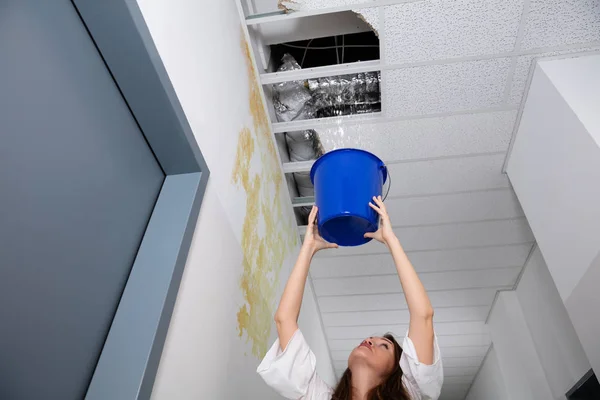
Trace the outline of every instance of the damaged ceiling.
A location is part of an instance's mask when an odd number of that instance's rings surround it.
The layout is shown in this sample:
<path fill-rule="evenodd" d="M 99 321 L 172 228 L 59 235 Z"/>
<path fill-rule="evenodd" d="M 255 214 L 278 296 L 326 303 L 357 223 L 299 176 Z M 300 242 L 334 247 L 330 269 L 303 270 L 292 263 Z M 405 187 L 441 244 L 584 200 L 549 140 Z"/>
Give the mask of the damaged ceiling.
<path fill-rule="evenodd" d="M 497 291 L 513 289 L 535 240 L 502 167 L 526 96 L 529 77 L 535 58 L 600 51 L 600 2 L 596 0 L 375 0 L 371 1 L 281 0 L 278 4 L 299 12 L 288 17 L 355 11 L 379 34 L 380 60 L 341 66 L 315 68 L 290 75 L 277 75 L 265 70 L 260 79 L 269 84 L 285 79 L 343 74 L 350 67 L 355 72 L 381 71 L 381 113 L 272 123 L 278 138 L 283 132 L 314 130 L 324 152 L 343 147 L 355 147 L 373 152 L 387 163 L 393 180 L 387 204 L 396 231 L 429 293 L 436 311 L 435 321 L 444 360 L 445 378 L 442 400 L 463 400 L 491 344 L 485 323 Z M 310 272 L 338 376 L 344 370 L 349 352 L 364 337 L 389 331 L 401 337 L 407 330 L 408 312 L 391 258 L 383 246 L 373 243 L 362 246 L 319 253 Z M 250 0 L 256 14 L 277 10 L 277 0 Z M 309 171 L 312 162 L 282 160 L 286 173 Z M 312 199 L 294 199 L 297 204 L 309 205 Z M 263 25 L 260 21 L 248 19 L 248 25 Z M 293 21 L 279 15 L 277 21 Z"/>

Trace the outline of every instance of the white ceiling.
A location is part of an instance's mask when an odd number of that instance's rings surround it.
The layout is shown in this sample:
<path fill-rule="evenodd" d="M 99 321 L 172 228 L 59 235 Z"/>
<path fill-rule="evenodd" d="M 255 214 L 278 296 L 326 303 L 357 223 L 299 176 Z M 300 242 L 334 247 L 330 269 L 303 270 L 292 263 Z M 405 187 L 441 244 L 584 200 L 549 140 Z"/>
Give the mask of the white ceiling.
<path fill-rule="evenodd" d="M 600 50 L 600 0 L 479 0 L 363 1 L 295 0 L 304 10 L 336 6 L 360 10 L 364 18 L 377 29 L 381 41 L 382 115 L 366 118 L 307 121 L 303 126 L 317 131 L 326 150 L 344 147 L 358 147 L 372 152 L 387 162 L 393 181 L 387 204 L 395 230 L 426 287 L 435 308 L 435 325 L 443 355 L 445 382 L 441 400 L 463 399 L 490 345 L 490 337 L 484 324 L 498 290 L 513 289 L 534 242 L 534 238 L 502 167 L 519 114 L 534 58 Z M 310 271 L 337 372 L 343 372 L 349 352 L 363 337 L 390 331 L 401 337 L 407 330 L 408 312 L 391 258 L 382 245 L 371 243 L 363 246 L 319 253 Z M 284 131 L 285 125 L 275 123 L 276 131 Z M 310 167 L 310 163 L 296 168 L 303 171 Z M 268 0 L 254 0 L 265 5 Z"/>

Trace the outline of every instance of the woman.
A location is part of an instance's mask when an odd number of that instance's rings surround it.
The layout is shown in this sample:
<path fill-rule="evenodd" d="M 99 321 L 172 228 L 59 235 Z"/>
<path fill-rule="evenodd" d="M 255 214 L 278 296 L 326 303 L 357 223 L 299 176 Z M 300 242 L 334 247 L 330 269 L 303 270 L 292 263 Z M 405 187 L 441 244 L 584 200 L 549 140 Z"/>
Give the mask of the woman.
<path fill-rule="evenodd" d="M 329 388 L 315 372 L 315 356 L 309 348 L 297 324 L 305 285 L 311 260 L 315 253 L 323 249 L 336 248 L 336 244 L 327 243 L 319 234 L 315 222 L 318 209 L 314 206 L 310 214 L 307 232 L 297 261 L 287 283 L 275 316 L 278 338 L 265 357 L 257 371 L 270 386 L 288 399 L 319 400 L 412 400 L 438 399 L 443 381 L 442 363 L 433 327 L 433 308 L 423 286 L 394 233 L 384 204 L 380 195 L 368 204 L 380 215 L 380 227 L 377 232 L 364 234 L 366 238 L 373 238 L 385 244 L 392 254 L 408 306 L 410 316 L 409 329 L 401 348 L 392 335 L 365 338 L 350 354 L 347 367 L 336 389 Z"/>

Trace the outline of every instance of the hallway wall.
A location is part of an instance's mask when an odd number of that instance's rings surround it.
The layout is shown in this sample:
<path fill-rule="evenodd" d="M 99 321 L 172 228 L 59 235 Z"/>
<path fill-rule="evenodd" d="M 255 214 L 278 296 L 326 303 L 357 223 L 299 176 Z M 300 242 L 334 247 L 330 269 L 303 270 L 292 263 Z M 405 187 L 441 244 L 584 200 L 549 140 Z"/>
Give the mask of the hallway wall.
<path fill-rule="evenodd" d="M 597 232 L 600 221 L 600 187 L 596 184 L 600 179 L 600 118 L 597 112 L 597 105 L 600 101 L 600 55 L 582 55 L 578 57 L 539 61 L 534 71 L 527 99 L 507 167 L 507 172 L 547 264 L 549 270 L 587 356 L 596 373 L 600 372 L 600 352 L 597 339 L 600 335 L 600 319 L 598 312 L 598 291 L 592 278 L 600 275 L 600 245 Z"/>
<path fill-rule="evenodd" d="M 536 246 L 529 258 L 516 290 L 500 293 L 492 311 L 488 322 L 493 340 L 493 349 L 487 357 L 472 386 L 467 399 L 474 400 L 493 398 L 517 400 L 542 399 L 564 399 L 565 394 L 591 367 L 579 339 L 540 251 Z"/>
<path fill-rule="evenodd" d="M 261 379 L 255 371 L 262 357 L 276 337 L 273 315 L 285 282 L 293 265 L 300 245 L 278 156 L 257 83 L 252 57 L 245 41 L 236 2 L 231 0 L 208 3 L 189 0 L 139 0 L 139 5 L 188 120 L 211 171 L 211 175 L 199 217 L 152 394 L 152 399 L 273 399 L 280 398 Z M 317 307 L 311 291 L 307 289 L 299 324 L 318 359 L 317 369 L 325 380 L 333 384 L 335 379 Z"/>
<path fill-rule="evenodd" d="M 564 395 L 591 367 L 583 348 L 552 278 L 540 250 L 536 247 L 527 264 L 516 291 L 519 302 L 525 316 L 527 325 L 533 338 L 534 345 L 553 395 L 555 399 L 563 399 Z"/>
<path fill-rule="evenodd" d="M 504 380 L 499 365 L 495 349 L 492 347 L 487 355 L 483 364 L 465 400 L 505 400 L 509 399 L 506 389 Z"/>

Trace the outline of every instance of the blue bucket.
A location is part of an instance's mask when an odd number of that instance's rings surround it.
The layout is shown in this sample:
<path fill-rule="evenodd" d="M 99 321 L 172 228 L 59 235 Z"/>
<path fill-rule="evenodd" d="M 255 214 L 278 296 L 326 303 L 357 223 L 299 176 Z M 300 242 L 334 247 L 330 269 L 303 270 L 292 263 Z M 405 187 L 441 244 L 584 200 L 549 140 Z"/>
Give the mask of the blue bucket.
<path fill-rule="evenodd" d="M 326 241 L 343 246 L 356 246 L 364 244 L 372 240 L 364 238 L 365 232 L 375 232 L 378 228 L 378 215 L 368 204 L 372 197 L 382 195 L 382 189 L 387 177 L 387 170 L 384 163 L 376 156 L 366 151 L 355 149 L 339 149 L 327 153 L 318 159 L 311 168 L 310 177 L 315 189 L 315 201 L 319 210 L 317 223 L 320 234 Z"/>

